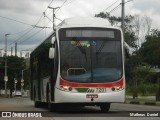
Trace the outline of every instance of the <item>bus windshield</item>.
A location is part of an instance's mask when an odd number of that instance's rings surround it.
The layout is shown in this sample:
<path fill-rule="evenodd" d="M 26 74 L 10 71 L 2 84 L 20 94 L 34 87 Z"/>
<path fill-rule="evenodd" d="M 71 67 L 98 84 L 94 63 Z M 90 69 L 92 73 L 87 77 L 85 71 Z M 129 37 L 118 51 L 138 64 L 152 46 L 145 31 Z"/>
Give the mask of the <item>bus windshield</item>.
<path fill-rule="evenodd" d="M 59 30 L 60 52 L 60 66 L 61 76 L 63 79 L 71 82 L 98 83 L 110 82 L 118 80 L 122 77 L 122 53 L 121 34 L 120 30 L 115 29 L 99 28 L 68 28 L 64 28 Z"/>

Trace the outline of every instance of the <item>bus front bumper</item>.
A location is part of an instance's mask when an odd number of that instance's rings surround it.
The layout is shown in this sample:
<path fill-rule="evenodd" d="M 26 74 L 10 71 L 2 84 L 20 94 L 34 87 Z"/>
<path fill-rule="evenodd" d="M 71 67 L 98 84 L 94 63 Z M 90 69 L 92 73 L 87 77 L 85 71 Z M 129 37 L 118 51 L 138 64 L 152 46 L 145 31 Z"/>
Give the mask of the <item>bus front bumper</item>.
<path fill-rule="evenodd" d="M 55 99 L 54 103 L 115 103 L 124 102 L 125 100 L 125 89 L 124 89 L 120 91 L 109 93 L 76 93 L 66 92 L 56 88 L 55 91 Z"/>

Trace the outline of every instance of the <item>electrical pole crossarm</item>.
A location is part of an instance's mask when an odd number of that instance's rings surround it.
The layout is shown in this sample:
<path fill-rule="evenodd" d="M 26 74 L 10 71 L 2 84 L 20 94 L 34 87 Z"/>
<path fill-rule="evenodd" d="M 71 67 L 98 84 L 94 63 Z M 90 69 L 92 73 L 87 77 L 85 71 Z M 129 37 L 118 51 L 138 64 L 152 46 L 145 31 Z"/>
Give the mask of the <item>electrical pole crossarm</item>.
<path fill-rule="evenodd" d="M 53 30 L 55 30 L 54 23 L 55 13 L 54 15 L 55 10 L 61 8 L 59 7 L 54 8 L 49 6 L 48 7 L 48 8 L 53 9 Z"/>
<path fill-rule="evenodd" d="M 34 27 L 39 28 L 51 28 L 49 27 L 44 27 L 35 25 L 31 25 Z"/>

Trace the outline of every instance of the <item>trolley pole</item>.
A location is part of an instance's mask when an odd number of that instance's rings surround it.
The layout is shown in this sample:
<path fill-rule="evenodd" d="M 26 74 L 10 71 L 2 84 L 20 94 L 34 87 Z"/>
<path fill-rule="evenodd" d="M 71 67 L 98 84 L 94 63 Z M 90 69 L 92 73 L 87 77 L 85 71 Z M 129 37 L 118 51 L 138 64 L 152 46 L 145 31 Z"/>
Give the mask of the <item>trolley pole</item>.
<path fill-rule="evenodd" d="M 7 72 L 7 36 L 11 34 L 5 34 L 5 74 L 4 78 L 5 84 L 5 97 L 7 97 L 7 83 L 8 79 Z"/>
<path fill-rule="evenodd" d="M 122 10 L 121 15 L 122 18 L 121 27 L 124 34 L 124 23 L 125 11 L 125 0 L 122 0 L 122 4 L 121 2 L 122 6 Z"/>
<path fill-rule="evenodd" d="M 47 6 L 49 7 L 47 8 L 53 9 L 53 32 L 55 29 L 54 22 L 55 14 L 55 10 L 61 7 L 52 8 L 54 7 Z"/>

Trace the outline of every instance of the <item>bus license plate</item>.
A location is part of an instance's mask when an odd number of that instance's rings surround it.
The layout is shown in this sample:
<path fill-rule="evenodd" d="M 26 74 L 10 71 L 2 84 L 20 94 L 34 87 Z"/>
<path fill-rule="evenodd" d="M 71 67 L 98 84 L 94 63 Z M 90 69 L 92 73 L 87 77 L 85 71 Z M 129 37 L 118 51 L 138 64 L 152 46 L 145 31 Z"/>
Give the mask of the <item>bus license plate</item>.
<path fill-rule="evenodd" d="M 88 94 L 87 93 L 86 98 L 98 98 L 98 94 Z"/>

